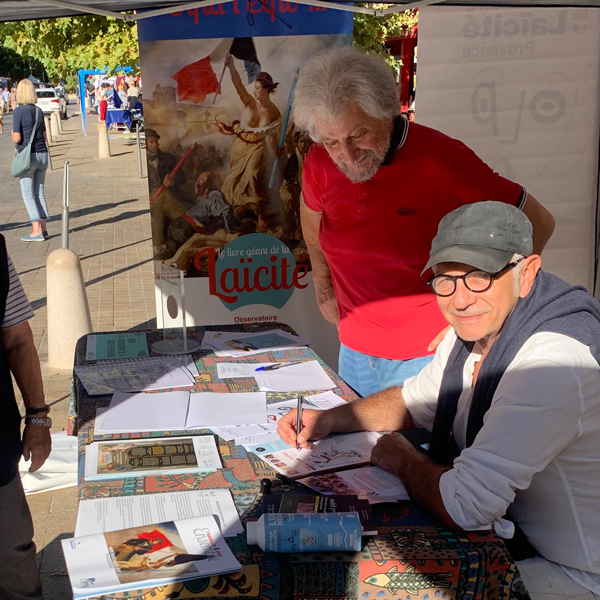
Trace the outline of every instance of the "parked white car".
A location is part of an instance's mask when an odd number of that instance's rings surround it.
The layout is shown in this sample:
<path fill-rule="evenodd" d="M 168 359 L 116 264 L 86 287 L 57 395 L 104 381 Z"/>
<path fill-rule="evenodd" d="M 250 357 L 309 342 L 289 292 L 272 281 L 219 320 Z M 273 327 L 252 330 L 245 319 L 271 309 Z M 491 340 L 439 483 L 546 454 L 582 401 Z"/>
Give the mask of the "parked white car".
<path fill-rule="evenodd" d="M 55 88 L 39 88 L 35 90 L 38 99 L 37 105 L 41 108 L 44 114 L 50 114 L 53 112 L 58 112 L 61 119 L 67 119 L 67 104 L 64 98 L 60 98 L 57 93 Z"/>

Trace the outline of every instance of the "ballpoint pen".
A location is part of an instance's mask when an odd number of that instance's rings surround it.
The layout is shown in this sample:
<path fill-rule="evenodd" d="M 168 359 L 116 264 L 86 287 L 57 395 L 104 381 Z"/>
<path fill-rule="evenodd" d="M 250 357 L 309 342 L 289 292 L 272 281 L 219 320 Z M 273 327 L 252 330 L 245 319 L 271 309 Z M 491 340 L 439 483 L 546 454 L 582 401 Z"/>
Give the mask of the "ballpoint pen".
<path fill-rule="evenodd" d="M 298 440 L 298 437 L 302 428 L 302 408 L 303 396 L 299 395 L 298 399 L 297 410 L 297 418 L 296 433 L 297 437 L 296 442 L 296 450 L 299 450 L 300 448 Z"/>
<path fill-rule="evenodd" d="M 289 362 L 284 362 L 262 367 L 256 368 L 255 371 L 269 371 L 276 370 L 283 367 L 290 366 L 297 364 L 301 364 L 302 361 L 287 361 Z"/>

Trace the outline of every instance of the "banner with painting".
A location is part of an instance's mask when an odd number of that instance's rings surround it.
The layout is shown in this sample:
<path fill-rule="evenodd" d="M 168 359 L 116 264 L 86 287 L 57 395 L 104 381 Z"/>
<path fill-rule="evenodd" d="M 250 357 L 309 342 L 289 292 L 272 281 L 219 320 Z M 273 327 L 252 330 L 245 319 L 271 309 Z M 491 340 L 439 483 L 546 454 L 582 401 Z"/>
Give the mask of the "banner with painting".
<path fill-rule="evenodd" d="M 337 332 L 324 321 L 315 302 L 310 263 L 300 225 L 299 213 L 303 159 L 313 142 L 295 129 L 289 114 L 298 70 L 319 50 L 351 43 L 352 14 L 279 1 L 252 0 L 244 4 L 235 1 L 139 21 L 140 57 L 144 84 L 143 95 L 154 261 L 186 271 L 186 305 L 191 321 L 200 324 L 277 321 L 286 322 L 315 342 L 315 349 L 336 367 Z"/>

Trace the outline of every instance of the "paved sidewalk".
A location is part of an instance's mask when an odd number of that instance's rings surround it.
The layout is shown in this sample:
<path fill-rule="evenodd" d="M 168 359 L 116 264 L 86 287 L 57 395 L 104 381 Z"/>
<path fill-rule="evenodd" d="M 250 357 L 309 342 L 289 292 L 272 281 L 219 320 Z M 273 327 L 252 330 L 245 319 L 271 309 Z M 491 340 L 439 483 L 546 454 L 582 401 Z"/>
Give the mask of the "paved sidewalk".
<path fill-rule="evenodd" d="M 50 148 L 54 170 L 47 172 L 45 188 L 50 217 L 48 226 L 50 241 L 30 244 L 19 240 L 31 230 L 17 179 L 10 177 L 10 162 L 14 153 L 14 146 L 10 138 L 12 113 L 4 114 L 4 132 L 0 137 L 0 187 L 2 194 L 0 205 L 0 232 L 6 237 L 8 249 L 35 313 L 31 325 L 42 364 L 47 360 L 46 262 L 49 253 L 61 246 L 61 225 L 63 166 L 65 159 L 70 162 L 70 248 L 78 254 L 81 260 L 94 331 L 124 330 L 152 326 L 156 320 L 147 180 L 138 178 L 135 139 L 110 139 L 112 159 L 97 159 L 97 115 L 87 116 L 87 137 L 83 135 L 79 109 L 72 104 L 68 107 L 70 118 L 63 124 L 64 132 L 59 142 Z M 76 487 L 64 490 L 34 495 L 28 498 L 34 521 L 35 535 L 46 600 L 65 600 L 72 597 L 60 548 L 60 540 L 73 534 L 77 508 Z M 53 432 L 66 429 L 70 373 L 44 375 L 46 402 L 52 406 Z"/>

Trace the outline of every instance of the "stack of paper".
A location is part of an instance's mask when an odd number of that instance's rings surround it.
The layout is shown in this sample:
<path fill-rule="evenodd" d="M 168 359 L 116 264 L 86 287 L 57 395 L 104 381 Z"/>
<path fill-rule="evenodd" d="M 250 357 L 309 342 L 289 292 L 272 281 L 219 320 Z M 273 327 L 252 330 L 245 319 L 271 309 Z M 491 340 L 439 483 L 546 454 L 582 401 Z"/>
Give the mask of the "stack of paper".
<path fill-rule="evenodd" d="M 147 393 L 134 394 L 115 392 L 108 409 L 100 416 L 95 425 L 95 433 L 101 434 L 167 431 L 208 428 L 214 426 L 226 426 L 267 424 L 266 397 L 264 392 L 240 393 L 190 393 L 186 391 L 177 392 Z"/>
<path fill-rule="evenodd" d="M 297 408 L 297 398 L 267 405 L 267 423 L 263 424 L 232 427 L 211 427 L 212 431 L 226 441 L 235 440 L 235 444 L 247 446 L 275 442 L 280 440 L 277 430 L 279 420 L 291 410 Z M 344 400 L 332 392 L 325 393 L 304 397 L 303 407 L 322 410 L 345 404 Z"/>
<path fill-rule="evenodd" d="M 202 516 L 195 518 L 138 527 L 62 540 L 62 547 L 75 599 L 90 597 L 155 587 L 175 582 L 238 571 L 242 568 L 224 540 L 213 516 Z"/>
<path fill-rule="evenodd" d="M 261 391 L 268 391 L 289 392 L 309 390 L 324 390 L 333 389 L 337 387 L 317 360 L 309 360 L 270 371 L 255 371 L 254 377 Z"/>
<path fill-rule="evenodd" d="M 232 356 L 236 357 L 247 356 L 273 350 L 281 350 L 310 345 L 310 342 L 279 329 L 269 331 L 248 333 L 242 332 L 221 332 L 209 331 L 205 332 L 201 347 L 213 349 L 218 356 Z"/>
<path fill-rule="evenodd" d="M 230 491 L 226 489 L 208 489 L 166 493 L 92 499 L 79 502 L 77 521 L 75 531 L 77 537 L 128 528 L 213 514 L 225 538 L 245 532 Z"/>
<path fill-rule="evenodd" d="M 223 468 L 213 435 L 201 436 L 162 438 L 151 438 L 95 442 L 85 447 L 85 480 L 90 481 L 123 478 L 130 476 L 149 476 L 168 475 L 192 472 L 212 471 Z"/>

